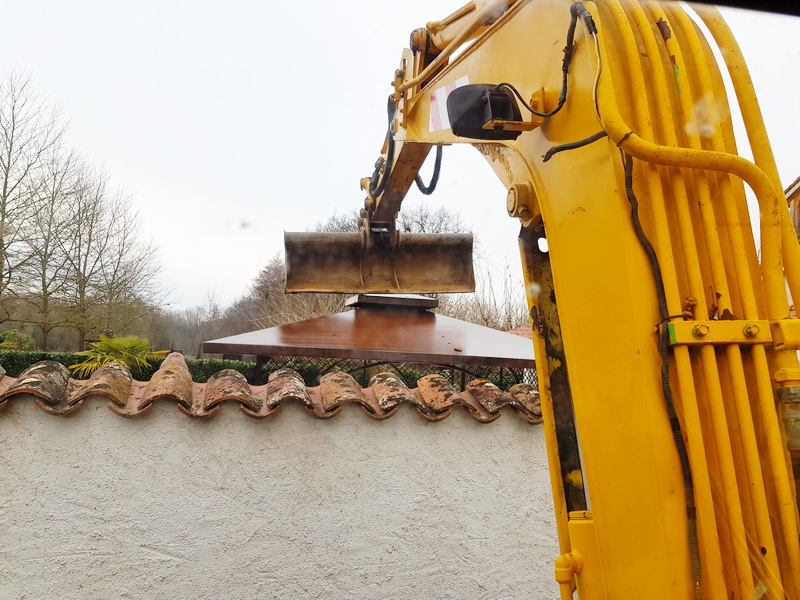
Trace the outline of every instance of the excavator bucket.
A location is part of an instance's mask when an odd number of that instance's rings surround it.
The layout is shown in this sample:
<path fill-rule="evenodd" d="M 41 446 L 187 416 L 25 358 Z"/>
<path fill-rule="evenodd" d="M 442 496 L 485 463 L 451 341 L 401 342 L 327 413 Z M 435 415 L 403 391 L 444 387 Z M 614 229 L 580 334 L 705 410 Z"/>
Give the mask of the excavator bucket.
<path fill-rule="evenodd" d="M 397 247 L 379 246 L 365 248 L 360 233 L 322 233 L 314 232 L 292 233 L 286 232 L 284 236 L 286 268 L 286 292 L 397 293 L 473 292 L 475 288 L 472 260 L 473 234 L 400 234 Z"/>

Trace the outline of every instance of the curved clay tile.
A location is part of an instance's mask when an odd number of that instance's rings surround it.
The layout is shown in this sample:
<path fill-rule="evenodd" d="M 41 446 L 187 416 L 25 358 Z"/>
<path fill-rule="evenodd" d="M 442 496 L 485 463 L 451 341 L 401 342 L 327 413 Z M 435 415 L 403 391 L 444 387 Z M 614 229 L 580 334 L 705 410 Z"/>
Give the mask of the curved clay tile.
<path fill-rule="evenodd" d="M 71 379 L 67 368 L 53 361 L 37 363 L 22 373 L 18 379 L 7 378 L 3 382 L 4 391 L 0 396 L 0 408 L 14 395 L 35 396 L 37 407 L 51 414 L 66 414 L 76 409 L 88 397 L 102 397 L 109 401 L 108 408 L 118 415 L 132 417 L 145 414 L 156 400 L 167 399 L 176 401 L 180 410 L 191 417 L 208 417 L 216 413 L 223 402 L 234 401 L 247 416 L 261 418 L 278 413 L 285 402 L 300 402 L 308 412 L 319 418 L 330 418 L 338 414 L 346 402 L 360 404 L 371 418 L 384 419 L 393 415 L 401 404 L 411 404 L 422 417 L 430 421 L 442 420 L 448 416 L 453 406 L 463 406 L 471 418 L 481 422 L 490 422 L 500 417 L 502 408 L 508 406 L 529 423 L 541 423 L 541 409 L 537 390 L 530 384 L 517 384 L 506 393 L 484 379 L 471 382 L 465 392 L 459 393 L 446 378 L 435 374 L 422 377 L 416 389 L 409 389 L 399 377 L 390 373 L 380 373 L 373 377 L 365 390 L 348 374 L 340 372 L 324 375 L 318 387 L 307 387 L 301 376 L 291 369 L 282 369 L 271 374 L 266 386 L 250 386 L 243 375 L 235 371 L 223 370 L 212 376 L 206 384 L 194 384 L 182 354 L 174 353 L 169 355 L 149 383 L 132 380 L 129 370 L 118 364 L 107 365 L 98 370 L 86 382 Z"/>
<path fill-rule="evenodd" d="M 420 401 L 408 388 L 404 382 L 398 377 L 390 373 L 380 373 L 373 376 L 370 381 L 370 386 L 374 393 L 380 408 L 384 411 L 393 411 L 399 405 L 405 403 L 416 404 Z"/>
<path fill-rule="evenodd" d="M 481 405 L 484 409 L 493 414 L 498 412 L 504 406 L 510 402 L 512 398 L 491 382 L 484 379 L 471 381 L 467 385 L 465 391 L 469 392 Z"/>
<path fill-rule="evenodd" d="M 267 386 L 267 398 L 266 403 L 268 408 L 273 409 L 277 407 L 285 400 L 291 400 L 299 402 L 307 407 L 311 407 L 312 405 L 305 383 L 301 375 L 292 369 L 281 369 L 270 374 Z"/>
<path fill-rule="evenodd" d="M 93 373 L 88 380 L 81 385 L 73 397 L 75 401 L 81 401 L 91 396 L 106 396 L 114 405 L 124 408 L 127 404 L 132 388 L 132 377 L 126 366 L 113 362 L 102 366 Z"/>
<path fill-rule="evenodd" d="M 490 422 L 500 417 L 500 409 L 507 404 L 512 401 L 512 398 L 491 382 L 484 379 L 470 381 L 466 387 L 464 396 L 474 401 L 472 405 L 476 412 L 475 418 L 484 421 Z"/>
<path fill-rule="evenodd" d="M 343 372 L 334 372 L 323 375 L 320 380 L 319 390 L 322 410 L 324 411 L 323 419 L 339 413 L 343 404 L 348 403 L 358 403 L 371 415 L 377 413 L 376 408 L 367 397 L 361 387 L 351 375 Z"/>
<path fill-rule="evenodd" d="M 179 409 L 193 417 L 207 417 L 216 413 L 222 402 L 233 401 L 239 402 L 240 406 L 254 412 L 258 412 L 261 404 L 254 396 L 244 375 L 234 370 L 226 369 L 216 373 L 209 378 L 204 388 L 202 396 L 195 395 L 191 410 L 187 411 L 182 404 L 178 405 Z"/>
<path fill-rule="evenodd" d="M 289 401 L 298 402 L 308 409 L 312 410 L 313 406 L 307 389 L 303 379 L 297 372 L 291 369 L 281 369 L 270 374 L 266 386 L 260 386 L 256 388 L 256 396 L 260 397 L 262 389 L 265 393 L 265 400 L 261 403 L 258 410 L 252 410 L 245 406 L 239 407 L 246 415 L 256 418 L 261 418 L 280 412 L 282 402 Z"/>
<path fill-rule="evenodd" d="M 459 405 L 466 405 L 466 401 L 447 379 L 440 375 L 436 374 L 432 374 L 421 377 L 418 381 L 418 389 L 427 408 L 434 413 L 441 413 L 449 410 L 452 406 Z"/>
<path fill-rule="evenodd" d="M 179 353 L 171 353 L 166 358 L 157 372 L 153 375 L 147 388 L 144 397 L 137 408 L 141 411 L 146 409 L 157 400 L 166 399 L 176 401 L 185 409 L 191 413 L 193 397 L 193 381 L 183 356 Z"/>
<path fill-rule="evenodd" d="M 531 424 L 538 424 L 542 422 L 542 414 L 539 391 L 531 384 L 524 383 L 517 384 L 508 389 L 508 393 L 513 399 L 512 407 L 525 417 Z"/>
<path fill-rule="evenodd" d="M 0 406 L 13 396 L 20 394 L 29 394 L 36 397 L 36 405 L 46 412 L 53 414 L 66 414 L 72 411 L 78 401 L 70 402 L 68 391 L 68 385 L 70 381 L 69 370 L 62 364 L 52 361 L 43 361 L 33 365 L 21 373 L 17 381 L 0 396 Z"/>

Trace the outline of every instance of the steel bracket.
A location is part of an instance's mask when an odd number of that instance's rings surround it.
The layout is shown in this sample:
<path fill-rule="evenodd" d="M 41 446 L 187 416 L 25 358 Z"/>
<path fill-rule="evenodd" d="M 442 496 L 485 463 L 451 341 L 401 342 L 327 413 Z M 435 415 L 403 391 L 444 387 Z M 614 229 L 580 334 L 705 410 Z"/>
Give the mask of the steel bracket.
<path fill-rule="evenodd" d="M 765 344 L 773 342 L 769 322 L 760 320 L 710 320 L 706 321 L 679 321 L 667 324 L 671 345 L 703 345 L 708 344 L 715 345 L 738 344 Z"/>
<path fill-rule="evenodd" d="M 800 319 L 783 319 L 770 322 L 770 324 L 775 350 L 781 350 L 800 349 Z"/>

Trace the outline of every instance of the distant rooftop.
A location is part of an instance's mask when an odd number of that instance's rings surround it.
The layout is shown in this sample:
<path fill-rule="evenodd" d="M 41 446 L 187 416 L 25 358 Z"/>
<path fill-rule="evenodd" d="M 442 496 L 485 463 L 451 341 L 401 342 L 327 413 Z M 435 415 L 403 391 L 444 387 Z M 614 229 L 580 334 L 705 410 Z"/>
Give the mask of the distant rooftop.
<path fill-rule="evenodd" d="M 798 178 L 783 191 L 789 205 L 790 213 L 793 225 L 799 240 L 800 238 L 800 178 Z"/>
<path fill-rule="evenodd" d="M 800 178 L 798 178 L 784 190 L 784 194 L 789 201 L 793 200 L 795 196 L 800 192 Z"/>

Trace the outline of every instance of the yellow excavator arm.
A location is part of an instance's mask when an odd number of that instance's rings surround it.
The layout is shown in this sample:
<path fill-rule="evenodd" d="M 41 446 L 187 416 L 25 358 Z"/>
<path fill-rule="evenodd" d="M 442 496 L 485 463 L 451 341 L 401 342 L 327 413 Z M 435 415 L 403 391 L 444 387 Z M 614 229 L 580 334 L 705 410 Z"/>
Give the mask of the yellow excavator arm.
<path fill-rule="evenodd" d="M 796 489 L 800 472 L 800 326 L 790 315 L 790 297 L 800 298 L 800 253 L 748 71 L 734 38 L 715 7 L 636 1 L 498 0 L 470 3 L 447 18 L 415 32 L 397 70 L 389 103 L 387 137 L 374 174 L 361 182 L 366 195 L 362 232 L 339 257 L 361 274 L 349 279 L 365 286 L 377 266 L 364 270 L 366 248 L 398 265 L 404 242 L 392 225 L 402 202 L 430 151 L 454 143 L 471 143 L 484 157 L 508 190 L 505 209 L 521 223 L 519 241 L 532 321 L 561 554 L 554 565 L 561 598 L 602 599 L 800 599 L 800 532 Z M 443 279 L 452 282 L 469 277 L 430 250 L 445 240 L 425 240 L 402 274 L 392 265 L 381 275 L 394 291 L 418 291 L 417 282 L 433 263 L 457 274 Z M 755 161 L 739 157 L 722 70 L 729 72 Z M 753 191 L 760 207 L 760 223 L 751 224 L 744 185 Z M 302 243 L 287 254 L 290 283 L 299 266 Z M 325 291 L 352 291 L 348 286 L 326 283 Z M 314 268 L 306 271 L 306 290 L 313 286 Z M 458 256 L 458 242 L 439 256 Z M 718 66 L 712 47 L 717 46 L 725 62 Z M 310 265 L 324 251 L 302 257 Z"/>

